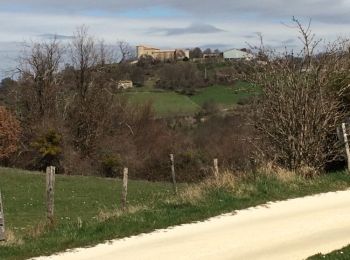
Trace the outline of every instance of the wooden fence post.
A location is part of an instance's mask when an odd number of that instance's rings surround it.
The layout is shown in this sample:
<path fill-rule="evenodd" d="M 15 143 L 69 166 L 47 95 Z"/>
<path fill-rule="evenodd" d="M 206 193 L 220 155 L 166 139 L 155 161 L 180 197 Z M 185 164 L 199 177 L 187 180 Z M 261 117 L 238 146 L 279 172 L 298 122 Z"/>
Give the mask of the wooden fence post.
<path fill-rule="evenodd" d="M 51 166 L 48 166 L 46 170 L 46 195 L 47 217 L 52 224 L 54 220 L 54 195 L 55 175 L 55 167 Z"/>
<path fill-rule="evenodd" d="M 4 241 L 6 239 L 5 234 L 5 219 L 3 205 L 1 193 L 1 190 L 0 193 L 0 241 Z"/>
<path fill-rule="evenodd" d="M 347 161 L 348 171 L 350 171 L 350 149 L 348 141 L 348 138 L 346 130 L 346 124 L 344 123 L 342 123 L 342 129 L 343 135 L 345 146 L 347 158 Z"/>
<path fill-rule="evenodd" d="M 172 179 L 174 192 L 175 194 L 176 195 L 178 191 L 177 189 L 176 178 L 175 169 L 174 158 L 174 154 L 170 154 L 171 170 Z"/>
<path fill-rule="evenodd" d="M 214 167 L 214 175 L 217 180 L 219 176 L 218 159 L 216 157 L 213 161 Z"/>
<path fill-rule="evenodd" d="M 128 168 L 124 168 L 123 171 L 123 181 L 122 194 L 121 199 L 122 209 L 124 212 L 127 208 L 127 196 L 128 180 Z"/>

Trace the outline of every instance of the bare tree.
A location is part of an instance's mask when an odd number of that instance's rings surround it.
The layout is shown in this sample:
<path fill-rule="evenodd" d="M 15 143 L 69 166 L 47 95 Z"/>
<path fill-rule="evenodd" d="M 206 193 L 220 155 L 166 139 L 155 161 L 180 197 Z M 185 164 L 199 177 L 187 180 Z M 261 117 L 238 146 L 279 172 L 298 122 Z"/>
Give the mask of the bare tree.
<path fill-rule="evenodd" d="M 212 54 L 212 52 L 211 48 L 208 48 L 204 50 L 203 53 L 204 54 Z"/>
<path fill-rule="evenodd" d="M 111 113 L 113 113 L 113 94 L 110 93 L 107 87 L 109 78 L 107 78 L 104 69 L 105 65 L 109 63 L 111 59 L 111 51 L 103 41 L 97 43 L 93 37 L 89 35 L 88 30 L 86 26 L 80 26 L 74 36 L 71 46 L 71 55 L 72 63 L 74 67 L 75 81 L 77 93 L 68 107 L 70 123 L 69 127 L 74 137 L 74 146 L 79 149 L 83 157 L 91 155 L 99 137 L 103 134 Z"/>
<path fill-rule="evenodd" d="M 262 88 L 262 94 L 256 107 L 255 124 L 263 139 L 261 150 L 266 158 L 282 166 L 293 170 L 297 170 L 306 167 L 310 167 L 317 170 L 322 170 L 327 163 L 339 158 L 342 154 L 336 135 L 336 129 L 347 114 L 342 101 L 343 94 L 348 90 L 350 81 L 348 76 L 350 65 L 348 42 L 337 41 L 327 46 L 322 53 L 314 53 L 320 41 L 313 36 L 310 25 L 304 28 L 299 21 L 293 18 L 295 24 L 301 34 L 300 38 L 303 44 L 303 49 L 297 56 L 292 52 L 278 53 L 262 47 L 258 53 L 268 57 L 264 63 L 253 62 L 249 63 L 250 71 L 245 73 L 245 79 Z"/>
<path fill-rule="evenodd" d="M 190 58 L 201 58 L 203 57 L 203 53 L 201 49 L 198 47 L 195 48 L 191 50 L 190 51 Z"/>
<path fill-rule="evenodd" d="M 72 64 L 75 70 L 74 70 L 76 82 L 76 86 L 78 91 L 79 96 L 84 99 L 87 93 L 89 86 L 93 81 L 93 73 L 98 63 L 98 53 L 95 41 L 93 37 L 88 34 L 88 28 L 83 25 L 77 29 L 74 35 L 74 38 L 70 46 L 70 56 Z"/>
<path fill-rule="evenodd" d="M 58 79 L 57 75 L 59 70 L 62 59 L 63 49 L 55 37 L 51 42 L 34 43 L 32 44 L 29 51 L 25 51 L 23 56 L 20 59 L 20 66 L 17 68 L 20 72 L 22 81 L 26 82 L 28 88 L 32 89 L 26 98 L 32 100 L 31 105 L 32 110 L 36 107 L 39 114 L 36 116 L 43 116 L 45 112 L 49 110 L 50 104 L 52 101 L 52 96 L 54 89 L 58 84 Z"/>
<path fill-rule="evenodd" d="M 103 67 L 107 64 L 111 64 L 111 63 L 115 62 L 115 53 L 112 47 L 108 45 L 103 41 L 105 40 L 101 40 L 98 45 L 98 66 L 99 64 L 102 68 Z"/>
<path fill-rule="evenodd" d="M 130 44 L 124 41 L 120 41 L 117 43 L 119 50 L 120 55 L 120 59 L 119 63 L 122 63 L 128 60 L 129 60 L 134 57 L 134 53 L 133 49 L 130 45 Z"/>

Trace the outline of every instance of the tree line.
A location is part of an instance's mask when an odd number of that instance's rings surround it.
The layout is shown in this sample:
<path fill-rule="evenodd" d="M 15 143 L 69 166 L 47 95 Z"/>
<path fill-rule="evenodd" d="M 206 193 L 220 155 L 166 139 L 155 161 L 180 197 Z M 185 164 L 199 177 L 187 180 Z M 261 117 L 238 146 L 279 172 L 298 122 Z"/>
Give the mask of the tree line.
<path fill-rule="evenodd" d="M 109 49 L 89 35 L 86 27 L 79 27 L 67 51 L 70 60 L 69 64 L 63 64 L 63 48 L 58 40 L 34 44 L 27 55 L 21 59 L 19 80 L 5 82 L 9 87 L 1 91 L 0 128 L 0 139 L 1 145 L 0 158 L 3 165 L 33 169 L 44 169 L 49 165 L 55 165 L 60 173 L 71 174 L 101 174 L 105 176 L 116 176 L 125 164 L 139 178 L 158 180 L 168 177 L 168 154 L 177 155 L 179 179 L 185 181 L 203 179 L 210 170 L 212 158 L 219 158 L 223 167 L 251 172 L 260 164 L 271 162 L 277 166 L 310 175 L 324 171 L 344 161 L 343 144 L 337 139 L 337 128 L 349 115 L 349 72 L 350 66 L 349 41 L 345 39 L 335 41 L 322 47 L 309 27 L 303 27 L 297 19 L 293 20 L 301 36 L 303 47 L 300 53 L 286 51 L 281 53 L 264 46 L 263 41 L 255 50 L 258 59 L 231 63 L 224 69 L 234 80 L 244 80 L 259 88 L 262 92 L 246 105 L 236 107 L 232 113 L 226 115 L 219 110 L 202 111 L 195 118 L 195 123 L 190 123 L 183 119 L 156 117 L 151 103 L 140 105 L 128 102 L 127 97 L 116 90 L 115 81 L 126 77 L 142 83 L 155 69 L 161 70 L 158 87 L 173 89 L 178 85 L 188 88 L 205 86 L 206 82 L 199 65 L 186 63 L 157 65 L 142 62 L 134 65 L 125 62 L 130 56 L 128 45 L 124 43 L 119 47 L 125 51 L 119 63 L 113 62 Z"/>

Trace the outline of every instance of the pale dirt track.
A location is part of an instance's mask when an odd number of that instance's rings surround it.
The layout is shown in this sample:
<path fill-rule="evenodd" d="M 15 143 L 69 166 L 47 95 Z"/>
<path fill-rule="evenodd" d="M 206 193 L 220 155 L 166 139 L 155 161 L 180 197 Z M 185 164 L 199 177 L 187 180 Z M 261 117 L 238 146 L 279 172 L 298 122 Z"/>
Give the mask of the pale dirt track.
<path fill-rule="evenodd" d="M 213 218 L 204 222 L 183 225 L 168 229 L 98 245 L 92 248 L 80 249 L 50 257 L 44 257 L 39 259 L 70 260 L 83 260 L 152 259 L 178 260 L 185 259 L 240 259 L 244 260 L 253 259 L 281 260 L 288 259 L 304 259 L 311 255 L 320 252 L 326 253 L 350 244 L 350 191 L 334 192 L 308 197 L 279 202 L 239 211 L 234 214 L 228 214 Z"/>

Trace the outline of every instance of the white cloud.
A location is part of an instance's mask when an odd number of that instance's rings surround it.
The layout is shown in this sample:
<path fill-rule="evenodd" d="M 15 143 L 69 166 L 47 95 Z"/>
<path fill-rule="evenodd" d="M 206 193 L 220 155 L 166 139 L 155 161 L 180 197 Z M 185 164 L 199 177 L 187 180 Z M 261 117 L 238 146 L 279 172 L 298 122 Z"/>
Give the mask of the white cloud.
<path fill-rule="evenodd" d="M 267 41 L 272 43 L 277 40 L 281 42 L 287 40 L 296 36 L 296 30 L 289 28 L 278 21 L 260 20 L 262 21 L 234 19 L 222 21 L 218 20 L 212 23 L 213 28 L 221 28 L 215 33 L 215 37 L 211 37 L 204 33 L 199 33 L 191 34 L 191 30 L 184 34 L 165 35 L 163 34 L 154 34 L 150 33 L 150 28 L 159 28 L 160 26 L 168 28 L 189 28 L 194 21 L 190 18 L 149 18 L 145 19 L 137 18 L 113 17 L 97 17 L 76 15 L 42 14 L 0 12 L 0 24 L 7 24 L 7 27 L 0 27 L 0 38 L 4 41 L 21 41 L 35 39 L 39 36 L 45 34 L 50 34 L 71 35 L 79 25 L 85 24 L 89 26 L 91 34 L 99 38 L 103 38 L 108 42 L 112 43 L 120 39 L 126 40 L 133 44 L 144 43 L 152 44 L 162 46 L 177 46 L 182 47 L 218 43 L 222 43 L 234 45 L 244 45 L 247 40 L 247 35 L 250 36 L 257 32 L 261 32 L 265 37 Z M 350 32 L 347 24 L 340 24 L 336 25 L 327 23 L 317 22 L 313 22 L 313 29 L 318 36 L 325 38 L 334 38 L 338 35 L 346 35 Z"/>
<path fill-rule="evenodd" d="M 255 15 L 261 19 L 270 19 L 289 17 L 294 15 L 300 17 L 312 17 L 317 20 L 338 23 L 350 22 L 350 18 L 348 14 L 350 9 L 350 2 L 346 0 L 296 0 L 292 1 L 288 0 L 251 0 L 247 1 L 237 0 L 149 0 L 131 0 L 127 1 L 117 0 L 105 0 L 101 1 L 89 0 L 49 0 L 2 0 L 0 3 L 0 8 L 4 10 L 9 7 L 38 12 L 65 13 L 76 13 L 100 11 L 112 14 L 117 14 L 124 11 L 137 10 L 141 10 L 145 8 L 150 8 L 159 7 L 170 8 L 184 12 L 191 16 L 198 18 L 220 18 L 224 17 L 229 18 L 233 16 Z"/>
<path fill-rule="evenodd" d="M 78 25 L 86 24 L 90 29 L 90 33 L 99 38 L 103 38 L 109 43 L 114 43 L 118 40 L 126 40 L 133 45 L 142 44 L 148 44 L 163 47 L 189 47 L 209 45 L 216 45 L 238 47 L 246 47 L 246 42 L 256 43 L 254 36 L 255 32 L 262 32 L 267 44 L 279 47 L 284 44 L 294 47 L 298 43 L 296 30 L 284 26 L 280 21 L 290 21 L 292 15 L 299 17 L 305 22 L 309 16 L 313 18 L 312 27 L 317 36 L 331 40 L 340 35 L 349 36 L 350 17 L 348 14 L 350 10 L 350 1 L 346 0 L 315 0 L 264 0 L 237 1 L 219 0 L 166 0 L 131 0 L 127 1 L 111 0 L 98 1 L 92 0 L 50 0 L 0 0 L 0 28 L 0 42 L 42 40 L 42 35 L 58 34 L 65 36 L 71 36 Z M 175 11 L 170 15 L 163 17 L 158 15 L 145 17 L 134 15 L 125 16 L 124 11 L 134 11 L 153 7 L 161 7 L 170 9 Z M 9 53 L 13 55 L 14 51 L 10 51 L 4 44 L 0 44 L 0 53 Z M 162 29 L 157 33 L 151 33 L 154 28 Z M 197 28 L 192 28 L 195 23 Z M 156 12 L 162 12 L 161 8 Z M 102 11 L 99 15 L 95 14 Z"/>

